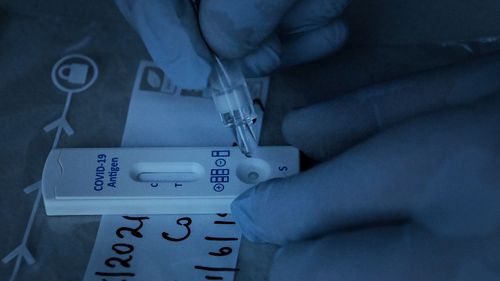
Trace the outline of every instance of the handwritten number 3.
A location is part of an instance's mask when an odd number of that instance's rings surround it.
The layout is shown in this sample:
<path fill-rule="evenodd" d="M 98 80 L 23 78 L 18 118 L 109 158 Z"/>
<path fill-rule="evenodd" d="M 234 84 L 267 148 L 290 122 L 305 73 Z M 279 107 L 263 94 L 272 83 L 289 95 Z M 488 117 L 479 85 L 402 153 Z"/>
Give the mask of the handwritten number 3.
<path fill-rule="evenodd" d="M 175 242 L 179 242 L 184 240 L 188 238 L 190 236 L 191 232 L 190 226 L 192 222 L 191 218 L 187 217 L 182 217 L 178 219 L 177 219 L 176 223 L 181 226 L 184 226 L 186 229 L 187 234 L 180 238 L 174 238 L 169 236 L 169 233 L 165 232 L 162 232 L 162 237 L 167 240 Z"/>

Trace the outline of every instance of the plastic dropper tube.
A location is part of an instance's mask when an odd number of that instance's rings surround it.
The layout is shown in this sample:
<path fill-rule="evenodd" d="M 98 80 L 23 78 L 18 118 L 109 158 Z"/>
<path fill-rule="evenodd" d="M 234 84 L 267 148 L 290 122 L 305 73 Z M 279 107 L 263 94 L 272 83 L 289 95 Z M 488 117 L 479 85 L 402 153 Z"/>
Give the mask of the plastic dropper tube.
<path fill-rule="evenodd" d="M 252 152 L 253 146 L 256 142 L 256 136 L 252 128 L 257 116 L 254 111 L 253 104 L 248 88 L 240 67 L 235 61 L 230 61 L 222 60 L 214 55 L 214 68 L 209 79 L 208 88 L 214 101 L 216 108 L 224 125 L 231 129 L 233 135 L 242 153 L 248 157 L 252 157 Z"/>

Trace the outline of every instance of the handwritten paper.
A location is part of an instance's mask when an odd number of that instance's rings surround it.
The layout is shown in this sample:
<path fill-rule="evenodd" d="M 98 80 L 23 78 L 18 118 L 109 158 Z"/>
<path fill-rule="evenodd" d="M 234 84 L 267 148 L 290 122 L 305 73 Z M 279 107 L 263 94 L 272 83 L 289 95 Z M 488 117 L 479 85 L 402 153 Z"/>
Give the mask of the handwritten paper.
<path fill-rule="evenodd" d="M 232 280 L 235 272 L 241 234 L 238 227 L 228 214 L 215 214 L 213 215 L 193 215 L 189 216 L 175 215 L 125 216 L 104 216 L 101 222 L 98 236 L 84 280 L 168 280 L 172 281 L 193 280 Z"/>
<path fill-rule="evenodd" d="M 173 281 L 194 280 L 234 280 L 241 235 L 238 227 L 229 214 L 214 214 L 212 215 L 153 215 L 131 216 L 103 216 L 100 225 L 93 251 L 83 281 L 142 280 L 169 280 Z M 171 83 L 162 71 L 151 62 L 141 61 L 137 73 L 121 146 L 232 146 L 232 137 L 228 129 L 223 126 L 214 109 L 213 101 L 202 92 L 181 90 Z M 256 133 L 259 137 L 263 118 L 263 108 L 267 99 L 268 81 L 267 77 L 247 80 L 252 97 L 256 101 L 255 110 L 257 114 Z"/>

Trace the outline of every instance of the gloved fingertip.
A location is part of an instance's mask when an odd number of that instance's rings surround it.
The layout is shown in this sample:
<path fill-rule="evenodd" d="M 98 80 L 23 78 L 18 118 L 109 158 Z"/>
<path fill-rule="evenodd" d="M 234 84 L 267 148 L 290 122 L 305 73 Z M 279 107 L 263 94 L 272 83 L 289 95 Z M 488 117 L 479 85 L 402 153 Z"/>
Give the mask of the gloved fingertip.
<path fill-rule="evenodd" d="M 249 42 L 250 34 L 244 30 L 235 27 L 238 23 L 238 19 L 234 19 L 226 10 L 232 8 L 224 7 L 209 7 L 213 6 L 209 1 L 207 5 L 202 5 L 199 16 L 200 26 L 203 35 L 207 43 L 210 47 L 220 58 L 227 59 L 237 59 L 243 57 L 254 49 L 255 44 Z M 223 6 L 227 6 L 225 3 Z"/>
<path fill-rule="evenodd" d="M 157 0 L 140 3 L 136 1 L 118 1 L 116 3 L 123 14 L 139 34 L 156 65 L 160 67 L 169 79 L 178 87 L 185 89 L 197 90 L 205 88 L 211 71 L 212 62 L 210 52 L 206 47 L 198 30 L 195 15 L 189 2 L 179 1 L 167 1 Z"/>
<path fill-rule="evenodd" d="M 114 0 L 115 4 L 119 10 L 127 20 L 132 18 L 131 13 L 131 3 L 125 0 Z"/>
<path fill-rule="evenodd" d="M 324 43 L 324 47 L 327 53 L 333 52 L 337 50 L 342 46 L 343 46 L 346 41 L 348 37 L 349 31 L 349 26 L 345 21 L 337 19 L 332 22 L 323 29 L 320 33 L 322 36 Z"/>
<path fill-rule="evenodd" d="M 281 129 L 284 137 L 287 142 L 293 144 L 294 140 L 294 136 L 296 133 L 297 122 L 301 122 L 300 118 L 297 118 L 297 110 L 294 110 L 285 115 L 282 125 Z"/>
<path fill-rule="evenodd" d="M 280 247 L 275 253 L 272 261 L 272 265 L 271 269 L 269 273 L 269 280 L 291 280 L 289 275 L 288 277 L 286 273 L 290 273 L 290 261 L 286 258 L 288 257 L 287 252 L 290 246 L 283 246 L 285 247 Z"/>
<path fill-rule="evenodd" d="M 338 20 L 332 25 L 332 29 L 335 30 L 335 39 L 336 37 L 335 43 L 336 41 L 335 47 L 341 45 L 347 40 L 349 33 L 349 26 L 346 22 L 342 20 Z"/>
<path fill-rule="evenodd" d="M 167 63 L 155 58 L 155 60 L 159 66 L 173 83 L 174 85 L 183 89 L 194 90 L 201 90 L 207 87 L 208 80 L 209 76 L 212 70 L 211 64 L 203 59 L 199 59 L 196 61 L 187 62 L 181 60 Z"/>
<path fill-rule="evenodd" d="M 347 39 L 349 31 L 346 23 L 341 20 L 334 20 L 334 21 L 322 27 L 300 34 L 296 34 L 283 42 L 282 65 L 287 66 L 295 65 L 317 60 L 332 54 L 343 46 Z"/>
<path fill-rule="evenodd" d="M 265 242 L 259 234 L 258 227 L 255 223 L 254 216 L 254 212 L 253 201 L 255 193 L 256 193 L 255 188 L 251 188 L 241 194 L 232 202 L 231 207 L 232 214 L 235 218 L 242 231 L 243 235 L 249 240 L 256 243 L 263 243 Z"/>
<path fill-rule="evenodd" d="M 310 134 L 314 134 L 314 130 L 311 130 L 309 124 L 311 123 L 305 111 L 300 109 L 298 110 L 294 110 L 288 113 L 285 117 L 282 124 L 281 129 L 283 136 L 288 143 L 296 147 L 302 151 L 307 152 L 309 151 L 308 144 L 311 144 L 309 136 Z"/>
<path fill-rule="evenodd" d="M 281 53 L 281 44 L 278 38 L 275 36 L 268 40 L 261 45 L 258 49 L 244 57 L 242 61 L 242 65 L 244 74 L 248 77 L 258 77 L 267 75 L 279 67 L 281 63 L 280 55 Z"/>

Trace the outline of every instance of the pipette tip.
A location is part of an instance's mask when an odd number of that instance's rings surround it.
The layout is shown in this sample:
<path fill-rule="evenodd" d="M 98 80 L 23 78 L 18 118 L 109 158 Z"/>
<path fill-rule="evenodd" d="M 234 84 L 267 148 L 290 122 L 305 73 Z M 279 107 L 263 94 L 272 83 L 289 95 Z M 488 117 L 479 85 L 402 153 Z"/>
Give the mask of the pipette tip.
<path fill-rule="evenodd" d="M 235 126 L 232 130 L 238 145 L 239 146 L 242 153 L 247 157 L 252 157 L 253 151 L 252 147 L 253 148 L 251 144 L 256 142 L 256 136 L 250 124 L 245 124 L 243 125 Z M 248 137 L 248 133 L 252 137 L 250 138 Z"/>

